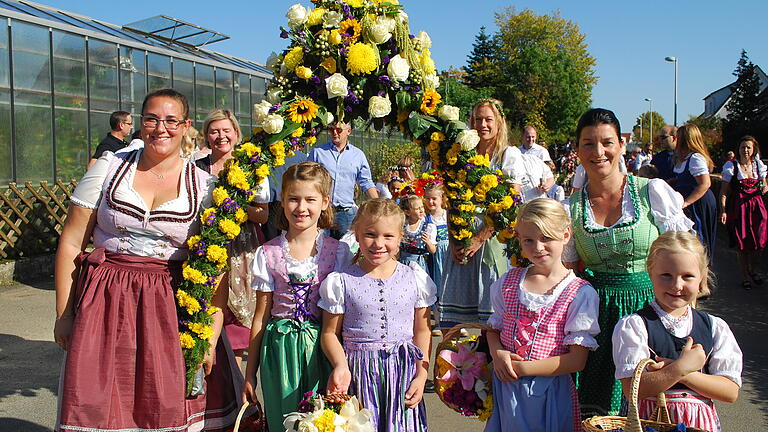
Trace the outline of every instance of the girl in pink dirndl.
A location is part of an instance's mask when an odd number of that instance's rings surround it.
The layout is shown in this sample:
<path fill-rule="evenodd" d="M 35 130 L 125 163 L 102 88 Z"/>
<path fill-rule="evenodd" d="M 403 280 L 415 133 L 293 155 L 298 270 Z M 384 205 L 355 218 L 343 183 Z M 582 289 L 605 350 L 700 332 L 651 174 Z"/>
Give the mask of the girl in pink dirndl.
<path fill-rule="evenodd" d="M 713 432 L 719 432 L 721 428 L 713 400 L 732 402 L 737 399 L 741 385 L 742 353 L 730 328 L 722 319 L 698 310 L 694 308 L 697 297 L 708 294 L 708 257 L 704 247 L 695 234 L 684 232 L 665 232 L 651 244 L 646 266 L 652 282 L 655 297 L 650 305 L 621 319 L 614 328 L 612 339 L 616 379 L 621 380 L 625 395 L 629 395 L 629 388 L 634 370 L 640 361 L 649 357 L 656 360 L 641 377 L 639 391 L 640 418 L 648 418 L 654 411 L 658 394 L 664 392 L 672 422 Z"/>
<path fill-rule="evenodd" d="M 67 352 L 60 382 L 57 431 L 182 431 L 223 430 L 233 424 L 238 406 L 236 392 L 243 382 L 225 338 L 218 339 L 221 328 L 221 312 L 216 312 L 212 347 L 202 364 L 206 373 L 206 395 L 185 398 L 185 366 L 180 346 L 175 301 L 176 288 L 181 280 L 182 261 L 187 257 L 186 239 L 198 230 L 198 214 L 212 185 L 212 177 L 180 157 L 181 138 L 189 127 L 187 102 L 184 96 L 173 90 L 165 89 L 148 94 L 142 109 L 142 138 L 145 148 L 119 154 L 105 153 L 84 176 L 71 198 L 72 203 L 60 241 L 56 259 L 56 309 L 55 340 Z M 225 307 L 226 296 L 216 295 L 213 304 Z M 92 235 L 95 249 L 88 253 L 83 252 Z"/>

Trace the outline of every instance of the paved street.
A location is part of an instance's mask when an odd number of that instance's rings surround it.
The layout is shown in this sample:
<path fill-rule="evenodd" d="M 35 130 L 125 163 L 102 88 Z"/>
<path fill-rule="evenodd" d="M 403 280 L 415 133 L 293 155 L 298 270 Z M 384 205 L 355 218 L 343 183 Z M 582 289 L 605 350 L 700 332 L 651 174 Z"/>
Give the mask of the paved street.
<path fill-rule="evenodd" d="M 48 432 L 53 430 L 56 413 L 56 395 L 60 365 L 63 353 L 52 340 L 54 294 L 52 281 L 48 280 L 30 285 L 17 285 L 0 288 L 0 303 L 2 310 L 0 317 L 0 432 Z M 738 287 L 738 273 L 735 253 L 727 249 L 724 241 L 720 241 L 720 247 L 717 253 L 717 273 L 720 277 L 718 291 L 702 306 L 705 310 L 725 318 L 733 330 L 744 352 L 745 358 L 744 384 L 739 401 L 733 404 L 717 404 L 724 431 L 747 430 L 768 430 L 768 389 L 765 378 L 768 373 L 768 286 L 748 292 Z M 471 432 L 482 430 L 483 424 L 475 420 L 463 418 L 446 407 L 432 394 L 425 397 L 431 430 Z"/>

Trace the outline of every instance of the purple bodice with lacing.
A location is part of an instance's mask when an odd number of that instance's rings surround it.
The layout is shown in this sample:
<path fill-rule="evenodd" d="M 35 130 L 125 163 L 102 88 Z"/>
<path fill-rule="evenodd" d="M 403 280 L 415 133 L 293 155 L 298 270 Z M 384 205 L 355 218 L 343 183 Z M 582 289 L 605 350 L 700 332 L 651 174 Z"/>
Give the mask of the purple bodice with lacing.
<path fill-rule="evenodd" d="M 271 314 L 272 318 L 285 318 L 294 319 L 301 322 L 308 321 L 320 321 L 323 316 L 318 306 L 320 282 L 334 269 L 339 242 L 333 238 L 327 237 L 323 238 L 322 247 L 319 253 L 316 269 L 305 275 L 289 274 L 280 236 L 262 245 L 268 265 L 268 269 L 274 282 Z"/>

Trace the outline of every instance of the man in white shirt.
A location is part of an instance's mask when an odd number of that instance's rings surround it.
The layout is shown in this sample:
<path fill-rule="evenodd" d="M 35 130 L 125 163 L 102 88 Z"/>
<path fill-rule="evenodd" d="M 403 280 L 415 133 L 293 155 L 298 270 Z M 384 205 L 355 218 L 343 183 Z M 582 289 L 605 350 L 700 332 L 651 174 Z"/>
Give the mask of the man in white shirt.
<path fill-rule="evenodd" d="M 534 199 L 546 197 L 549 191 L 554 185 L 554 176 L 552 170 L 542 161 L 539 158 L 529 154 L 523 154 L 522 160 L 525 172 L 521 181 L 521 191 L 523 198 L 523 202 L 528 202 Z"/>
<path fill-rule="evenodd" d="M 518 147 L 522 153 L 531 155 L 539 158 L 544 162 L 550 161 L 552 160 L 547 149 L 544 147 L 536 143 L 538 136 L 536 128 L 529 125 L 523 128 L 522 137 L 522 145 Z"/>

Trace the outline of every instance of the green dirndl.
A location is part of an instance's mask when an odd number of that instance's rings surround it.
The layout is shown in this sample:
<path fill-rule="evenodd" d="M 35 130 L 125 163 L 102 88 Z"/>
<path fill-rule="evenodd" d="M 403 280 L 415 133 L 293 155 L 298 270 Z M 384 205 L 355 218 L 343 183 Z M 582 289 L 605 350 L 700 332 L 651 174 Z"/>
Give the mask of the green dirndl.
<path fill-rule="evenodd" d="M 324 389 L 331 372 L 331 367 L 321 349 L 320 336 L 321 325 L 317 322 L 275 318 L 267 324 L 262 341 L 260 364 L 260 375 L 262 391 L 264 396 L 264 404 L 269 430 L 276 431 L 284 430 L 283 425 L 284 415 L 295 411 L 304 397 L 304 393 Z"/>
<path fill-rule="evenodd" d="M 640 310 L 651 302 L 654 296 L 651 280 L 646 272 L 619 274 L 586 272 L 583 277 L 591 283 L 597 292 L 600 301 L 599 316 L 598 320 L 601 331 L 596 338 L 599 345 L 598 349 L 589 353 L 585 369 L 577 375 L 577 384 L 582 416 L 589 417 L 596 415 L 616 415 L 619 411 L 623 396 L 621 382 L 615 379 L 615 367 L 612 355 L 612 337 L 613 329 L 620 318 Z"/>

